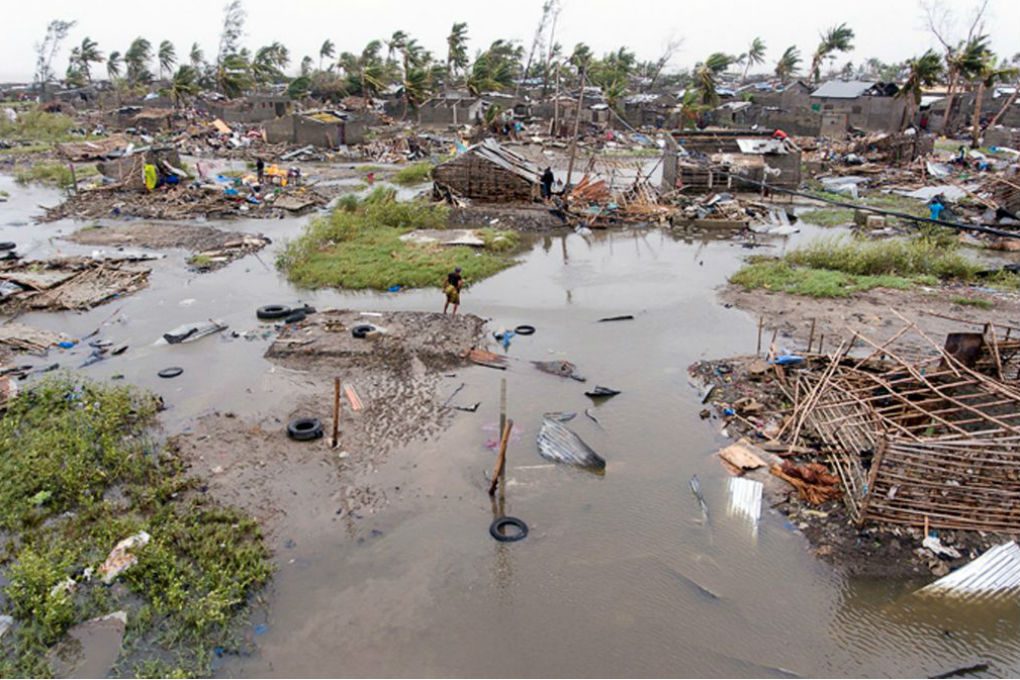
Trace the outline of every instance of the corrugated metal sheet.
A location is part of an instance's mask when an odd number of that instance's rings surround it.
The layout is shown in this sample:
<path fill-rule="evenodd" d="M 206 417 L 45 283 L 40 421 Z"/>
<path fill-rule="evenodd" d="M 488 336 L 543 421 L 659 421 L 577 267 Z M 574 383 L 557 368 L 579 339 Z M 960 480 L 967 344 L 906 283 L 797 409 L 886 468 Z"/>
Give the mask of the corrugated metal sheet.
<path fill-rule="evenodd" d="M 841 81 L 835 80 L 824 83 L 811 93 L 812 97 L 836 98 L 853 99 L 859 97 L 876 84 L 875 82 L 859 81 Z"/>
<path fill-rule="evenodd" d="M 1020 596 L 1020 548 L 1014 540 L 990 549 L 973 561 L 918 591 L 922 595 L 945 596 L 976 600 Z"/>
<path fill-rule="evenodd" d="M 753 524 L 757 525 L 761 512 L 763 486 L 761 482 L 741 477 L 731 477 L 729 481 L 728 487 L 729 493 L 728 514 L 749 518 Z"/>

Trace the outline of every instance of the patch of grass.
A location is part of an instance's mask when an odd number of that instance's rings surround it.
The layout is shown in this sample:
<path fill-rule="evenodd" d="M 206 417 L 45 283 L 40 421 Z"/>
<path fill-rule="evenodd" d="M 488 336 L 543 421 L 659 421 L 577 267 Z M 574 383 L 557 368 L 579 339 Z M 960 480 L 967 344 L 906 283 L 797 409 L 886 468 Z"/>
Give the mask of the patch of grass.
<path fill-rule="evenodd" d="M 853 209 L 841 208 L 821 208 L 808 211 L 799 215 L 800 219 L 806 222 L 820 226 L 827 227 L 831 227 L 845 225 L 853 223 L 854 213 Z"/>
<path fill-rule="evenodd" d="M 0 138 L 11 139 L 19 141 L 46 142 L 51 143 L 65 141 L 70 138 L 70 131 L 74 126 L 74 121 L 71 117 L 57 113 L 50 113 L 37 110 L 20 111 L 14 122 L 9 121 L 5 116 L 0 119 Z"/>
<path fill-rule="evenodd" d="M 880 287 L 900 289 L 908 288 L 918 281 L 896 276 L 887 275 L 873 276 L 856 276 L 836 271 L 792 266 L 784 260 L 772 258 L 761 258 L 749 263 L 730 278 L 731 283 L 750 289 L 762 288 L 773 291 L 822 298 L 838 298 Z"/>
<path fill-rule="evenodd" d="M 15 400 L 0 422 L 0 535 L 7 537 L 0 556 L 0 567 L 8 581 L 0 606 L 16 623 L 0 642 L 0 677 L 50 675 L 45 654 L 74 624 L 121 609 L 128 613 L 128 628 L 120 661 L 155 670 L 145 659 L 175 657 L 179 666 L 160 674 L 209 676 L 213 648 L 232 638 L 232 626 L 250 597 L 272 574 L 267 552 L 257 523 L 233 509 L 220 506 L 193 490 L 196 481 L 185 476 L 184 463 L 146 437 L 159 405 L 154 397 L 126 387 L 114 387 L 65 375 L 45 378 Z M 115 588 L 105 586 L 93 575 L 119 540 L 143 530 L 151 535 L 151 543 L 133 551 L 139 561 L 118 576 Z M 70 588 L 54 587 L 70 580 Z"/>
<path fill-rule="evenodd" d="M 986 310 L 991 309 L 995 306 L 993 302 L 987 300 L 974 298 L 969 298 L 961 296 L 956 296 L 949 299 L 952 303 L 964 306 L 968 306 Z"/>
<path fill-rule="evenodd" d="M 1001 270 L 983 279 L 983 285 L 1000 290 L 1013 292 L 1020 291 L 1020 275 L 1007 271 Z"/>
<path fill-rule="evenodd" d="M 956 243 L 946 245 L 936 240 L 923 238 L 874 241 L 840 238 L 824 238 L 815 241 L 780 258 L 753 258 L 729 280 L 733 283 L 751 289 L 760 288 L 815 297 L 841 297 L 878 287 L 903 289 L 915 285 L 936 285 L 943 280 L 972 281 L 983 266 L 957 253 Z"/>
<path fill-rule="evenodd" d="M 393 175 L 392 180 L 395 183 L 404 186 L 412 186 L 426 182 L 430 177 L 433 166 L 430 162 L 420 162 L 408 165 L 402 168 Z"/>
<path fill-rule="evenodd" d="M 0 198 L 9 198 L 10 196 L 9 192 L 8 192 L 4 190 L 0 190 Z"/>
<path fill-rule="evenodd" d="M 380 166 L 374 165 L 363 165 L 358 167 L 358 171 L 363 174 L 366 174 L 372 172 L 380 172 L 384 169 Z"/>
<path fill-rule="evenodd" d="M 484 229 L 481 236 L 487 245 L 481 249 L 414 244 L 401 241 L 400 236 L 416 229 L 446 229 L 448 208 L 419 200 L 398 202 L 393 191 L 378 188 L 362 200 L 351 194 L 342 197 L 330 215 L 313 220 L 303 235 L 286 246 L 276 263 L 293 283 L 308 288 L 331 287 L 384 290 L 395 285 L 406 287 L 430 287 L 442 285 L 445 275 L 459 265 L 467 282 L 477 282 L 515 263 L 510 253 L 518 246 L 518 234 Z"/>
<path fill-rule="evenodd" d="M 188 264 L 193 267 L 199 269 L 209 269 L 213 264 L 213 260 L 209 255 L 201 254 L 192 255 L 188 260 Z"/>
<path fill-rule="evenodd" d="M 869 275 L 893 275 L 907 277 L 922 275 L 943 279 L 971 280 L 983 267 L 977 262 L 969 259 L 959 253 L 957 248 L 926 238 L 896 239 L 873 241 L 843 238 L 822 238 L 787 254 L 785 258 L 788 263 L 811 268 L 832 270 L 858 276 Z"/>
<path fill-rule="evenodd" d="M 19 184 L 36 183 L 54 185 L 60 188 L 68 188 L 72 186 L 72 173 L 67 164 L 58 162 L 41 162 L 18 168 L 14 178 Z M 93 164 L 86 164 L 82 165 L 76 165 L 75 170 L 76 178 L 80 180 L 97 175 L 98 171 Z"/>
<path fill-rule="evenodd" d="M 51 144 L 45 143 L 39 143 L 37 144 L 27 144 L 5 149 L 0 149 L 0 155 L 29 154 L 42 153 L 50 150 L 53 148 Z"/>

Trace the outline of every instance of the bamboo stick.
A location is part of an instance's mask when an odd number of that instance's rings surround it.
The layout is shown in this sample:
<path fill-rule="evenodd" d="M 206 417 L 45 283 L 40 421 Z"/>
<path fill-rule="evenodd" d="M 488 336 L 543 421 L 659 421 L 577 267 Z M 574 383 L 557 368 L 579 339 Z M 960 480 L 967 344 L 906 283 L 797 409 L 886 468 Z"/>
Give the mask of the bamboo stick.
<path fill-rule="evenodd" d="M 503 431 L 500 443 L 499 455 L 488 492 L 489 496 L 494 496 L 497 487 L 504 473 L 507 447 L 510 435 L 513 425 L 513 420 L 507 420 L 506 425 Z"/>

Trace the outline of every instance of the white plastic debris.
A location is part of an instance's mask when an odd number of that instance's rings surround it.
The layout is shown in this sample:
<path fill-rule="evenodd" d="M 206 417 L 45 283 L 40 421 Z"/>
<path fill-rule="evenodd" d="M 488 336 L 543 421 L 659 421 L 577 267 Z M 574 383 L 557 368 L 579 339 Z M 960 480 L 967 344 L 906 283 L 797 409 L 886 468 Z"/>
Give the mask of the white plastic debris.
<path fill-rule="evenodd" d="M 926 548 L 936 555 L 957 559 L 961 557 L 960 553 L 956 549 L 949 547 L 943 545 L 938 537 L 929 534 L 922 542 L 922 546 Z"/>
<path fill-rule="evenodd" d="M 743 477 L 731 477 L 728 486 L 729 494 L 728 513 L 740 517 L 746 517 L 756 526 L 760 518 L 763 488 L 762 482 L 748 479 Z"/>
<path fill-rule="evenodd" d="M 138 557 L 132 552 L 148 544 L 152 538 L 146 531 L 141 531 L 124 539 L 115 546 L 104 563 L 100 566 L 99 573 L 104 584 L 109 584 L 122 572 L 137 563 Z"/>

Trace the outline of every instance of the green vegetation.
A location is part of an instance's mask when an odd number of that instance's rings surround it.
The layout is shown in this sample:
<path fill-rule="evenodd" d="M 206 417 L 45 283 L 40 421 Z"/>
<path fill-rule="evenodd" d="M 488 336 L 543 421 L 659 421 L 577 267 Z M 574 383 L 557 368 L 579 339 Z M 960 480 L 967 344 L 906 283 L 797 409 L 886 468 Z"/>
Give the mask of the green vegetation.
<path fill-rule="evenodd" d="M 823 298 L 846 297 L 854 293 L 865 291 L 880 287 L 902 289 L 910 287 L 914 282 L 907 278 L 889 275 L 873 276 L 856 276 L 836 271 L 792 266 L 782 259 L 768 258 L 755 258 L 731 277 L 730 282 L 750 289 L 763 288 L 767 290 Z"/>
<path fill-rule="evenodd" d="M 72 186 L 72 173 L 67 164 L 59 162 L 41 162 L 30 165 L 19 167 L 15 175 L 15 179 L 18 183 L 23 184 L 35 182 L 54 185 L 64 189 Z M 94 165 L 76 165 L 75 172 L 78 180 L 97 175 L 98 171 Z"/>
<path fill-rule="evenodd" d="M 964 306 L 968 306 L 986 310 L 991 309 L 995 306 L 993 302 L 986 300 L 974 298 L 969 298 L 961 296 L 956 296 L 949 299 L 952 303 Z"/>
<path fill-rule="evenodd" d="M 22 142 L 44 142 L 51 143 L 70 140 L 70 131 L 74 125 L 73 119 L 63 114 L 49 113 L 37 110 L 19 112 L 17 119 L 12 123 L 5 117 L 0 118 L 0 138 L 8 139 Z"/>
<path fill-rule="evenodd" d="M 0 534 L 7 540 L 0 551 L 0 566 L 7 581 L 1 611 L 14 617 L 15 625 L 0 642 L 0 677 L 51 675 L 45 654 L 74 624 L 118 610 L 127 611 L 129 621 L 120 663 L 144 663 L 136 669 L 161 675 L 209 675 L 213 647 L 230 644 L 233 624 L 252 594 L 270 578 L 271 568 L 258 525 L 235 510 L 219 506 L 196 490 L 197 480 L 186 478 L 183 462 L 145 436 L 158 408 L 157 399 L 128 387 L 115 387 L 64 375 L 45 379 L 16 399 L 0 422 Z M 132 551 L 139 561 L 116 577 L 113 588 L 101 584 L 97 570 L 117 542 L 140 531 L 150 534 L 151 542 Z M 150 659 L 174 658 L 174 668 Z"/>
<path fill-rule="evenodd" d="M 811 210 L 801 214 L 799 218 L 806 222 L 820 226 L 827 227 L 831 227 L 852 224 L 854 219 L 854 210 L 846 208 L 823 208 Z"/>
<path fill-rule="evenodd" d="M 510 253 L 518 246 L 518 233 L 491 229 L 481 230 L 481 236 L 486 245 L 481 249 L 407 243 L 400 240 L 400 236 L 416 229 L 447 229 L 448 208 L 419 200 L 398 202 L 393 191 L 377 188 L 363 200 L 349 193 L 342 197 L 331 214 L 313 221 L 302 236 L 288 244 L 276 263 L 295 284 L 309 288 L 334 287 L 384 290 L 392 286 L 415 287 L 439 286 L 448 272 L 460 265 L 468 282 L 477 282 L 515 263 Z"/>
<path fill-rule="evenodd" d="M 842 238 L 817 240 L 780 258 L 753 258 L 731 278 L 731 282 L 749 289 L 760 288 L 816 297 L 844 297 L 854 293 L 879 287 L 903 289 L 915 284 L 934 285 L 943 280 L 971 281 L 983 267 L 959 253 L 955 242 L 946 243 L 939 239 L 922 237 L 909 240 L 870 241 Z"/>
<path fill-rule="evenodd" d="M 434 166 L 429 162 L 420 162 L 407 165 L 394 174 L 392 181 L 397 184 L 404 186 L 412 186 L 426 182 L 430 177 L 431 171 Z"/>

